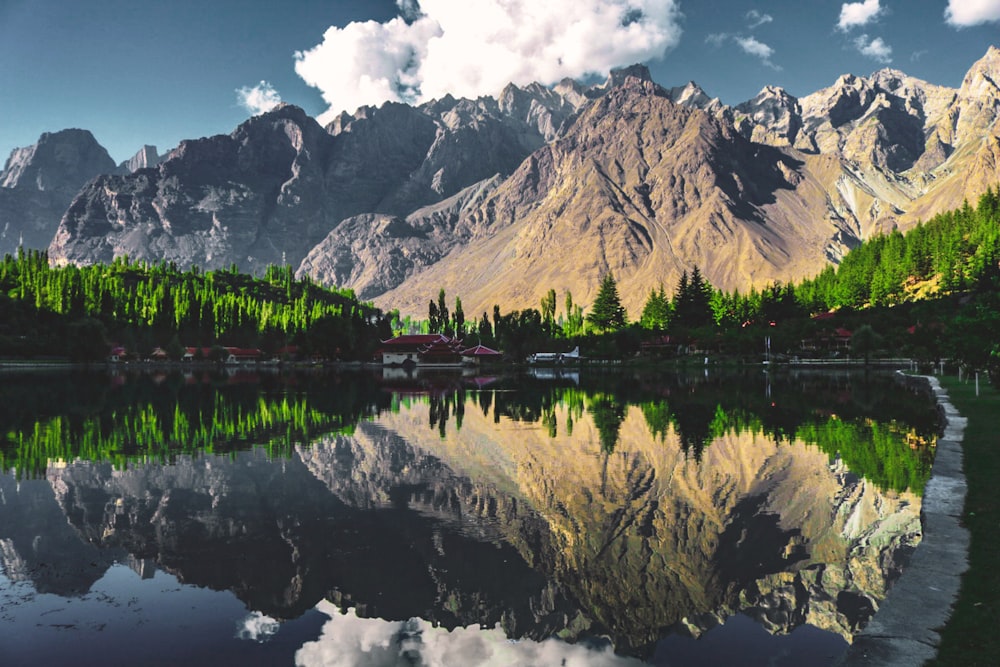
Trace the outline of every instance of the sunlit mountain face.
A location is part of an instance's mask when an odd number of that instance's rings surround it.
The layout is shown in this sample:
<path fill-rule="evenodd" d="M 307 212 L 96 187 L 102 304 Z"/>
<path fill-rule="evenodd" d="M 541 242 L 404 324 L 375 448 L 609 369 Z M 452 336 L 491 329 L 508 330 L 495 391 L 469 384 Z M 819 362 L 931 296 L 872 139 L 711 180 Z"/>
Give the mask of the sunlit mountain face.
<path fill-rule="evenodd" d="M 558 655 L 575 664 L 666 664 L 664 655 L 724 656 L 721 646 L 754 645 L 766 655 L 791 654 L 814 665 L 837 655 L 871 616 L 920 538 L 920 496 L 933 454 L 935 422 L 929 403 L 876 376 L 663 376 L 550 372 L 545 377 L 208 375 L 23 377 L 17 393 L 4 386 L 0 532 L 2 623 L 0 645 L 15 658 L 65 660 L 69 649 L 58 639 L 72 633 L 74 646 L 123 657 L 153 647 L 166 663 L 184 653 L 193 664 L 221 654 L 254 665 L 276 658 L 310 664 L 534 664 Z"/>

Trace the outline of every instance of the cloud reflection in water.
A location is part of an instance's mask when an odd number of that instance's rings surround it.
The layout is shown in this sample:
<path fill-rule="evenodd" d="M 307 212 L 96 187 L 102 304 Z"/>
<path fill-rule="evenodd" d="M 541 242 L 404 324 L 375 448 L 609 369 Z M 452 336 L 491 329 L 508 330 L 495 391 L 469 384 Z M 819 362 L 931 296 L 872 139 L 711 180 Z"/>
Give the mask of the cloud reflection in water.
<path fill-rule="evenodd" d="M 296 665 L 303 667 L 353 667 L 360 664 L 375 667 L 446 667 L 457 665 L 472 667 L 498 666 L 513 667 L 527 667 L 535 665 L 564 665 L 568 667 L 638 667 L 644 663 L 636 659 L 615 655 L 610 646 L 591 648 L 581 644 L 569 644 L 553 638 L 540 642 L 529 640 L 510 641 L 500 628 L 485 629 L 475 625 L 448 630 L 434 626 L 420 618 L 400 621 L 360 618 L 352 608 L 343 614 L 330 602 L 322 601 L 315 608 L 330 616 L 318 640 L 306 643 L 296 654 Z"/>

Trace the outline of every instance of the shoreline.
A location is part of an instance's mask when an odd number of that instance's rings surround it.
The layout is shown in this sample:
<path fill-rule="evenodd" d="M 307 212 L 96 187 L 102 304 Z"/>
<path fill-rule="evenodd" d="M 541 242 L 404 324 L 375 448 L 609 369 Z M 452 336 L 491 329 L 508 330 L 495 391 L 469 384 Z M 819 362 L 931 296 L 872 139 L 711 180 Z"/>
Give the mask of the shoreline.
<path fill-rule="evenodd" d="M 937 377 L 909 375 L 897 371 L 898 380 L 910 387 L 928 391 L 935 397 L 942 424 L 930 477 L 925 488 L 921 510 L 922 538 L 905 569 L 865 628 L 855 635 L 853 642 L 841 659 L 834 663 L 835 667 L 910 667 L 922 665 L 936 657 L 941 641 L 941 631 L 952 614 L 959 592 L 962 576 L 969 568 L 970 532 L 960 522 L 967 492 L 967 484 L 963 469 L 962 442 L 967 421 L 952 404 Z"/>

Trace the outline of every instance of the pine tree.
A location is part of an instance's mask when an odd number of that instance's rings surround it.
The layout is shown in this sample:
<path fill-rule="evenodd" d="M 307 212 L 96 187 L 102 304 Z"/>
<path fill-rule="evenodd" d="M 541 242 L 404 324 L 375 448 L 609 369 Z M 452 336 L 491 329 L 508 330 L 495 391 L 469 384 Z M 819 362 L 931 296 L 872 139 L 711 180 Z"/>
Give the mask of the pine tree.
<path fill-rule="evenodd" d="M 682 327 L 695 328 L 710 325 L 714 320 L 711 305 L 713 289 L 709 283 L 705 281 L 698 267 L 694 266 L 689 279 L 687 272 L 683 273 L 674 296 L 674 321 Z"/>
<path fill-rule="evenodd" d="M 644 305 L 640 320 L 640 324 L 643 328 L 655 331 L 661 331 L 666 329 L 668 325 L 670 316 L 670 302 L 666 297 L 662 284 L 660 284 L 659 291 L 651 290 Z"/>
<path fill-rule="evenodd" d="M 613 276 L 610 272 L 603 277 L 596 299 L 586 320 L 594 327 L 602 331 L 616 330 L 625 326 L 626 320 L 626 312 L 621 303 L 616 284 Z"/>
<path fill-rule="evenodd" d="M 463 335 L 465 331 L 465 319 L 461 299 L 456 297 L 453 317 L 454 321 L 455 336 L 459 337 Z"/>

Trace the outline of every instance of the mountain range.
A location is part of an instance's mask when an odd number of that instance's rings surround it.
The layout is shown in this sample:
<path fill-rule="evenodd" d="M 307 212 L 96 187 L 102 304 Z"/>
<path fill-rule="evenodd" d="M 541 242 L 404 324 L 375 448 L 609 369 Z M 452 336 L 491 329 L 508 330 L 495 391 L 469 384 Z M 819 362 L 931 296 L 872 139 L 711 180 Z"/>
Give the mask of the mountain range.
<path fill-rule="evenodd" d="M 614 71 L 603 84 L 509 85 L 496 98 L 456 99 L 449 96 L 416 107 L 395 102 L 342 114 L 324 128 L 296 106 L 284 105 L 246 121 L 230 134 L 185 141 L 162 156 L 149 146 L 117 166 L 86 130 L 71 130 L 43 135 L 36 146 L 14 150 L 0 175 L 0 254 L 23 246 L 46 248 L 53 262 L 85 264 L 121 257 L 212 269 L 232 266 L 255 273 L 272 263 L 288 264 L 320 283 L 352 288 L 364 299 L 414 315 L 426 315 L 426 303 L 441 290 L 462 298 L 466 312 L 536 307 L 547 290 L 571 291 L 576 303 L 587 306 L 609 270 L 616 277 L 624 305 L 636 316 L 649 290 L 663 284 L 669 292 L 682 273 L 697 266 L 713 285 L 732 290 L 809 277 L 873 234 L 910 227 L 940 211 L 955 208 L 1000 182 L 1000 50 L 992 46 L 955 89 L 934 85 L 887 68 L 866 77 L 844 75 L 830 86 L 799 99 L 772 85 L 744 104 L 726 106 L 693 83 L 669 89 L 654 83 L 642 65 Z"/>

